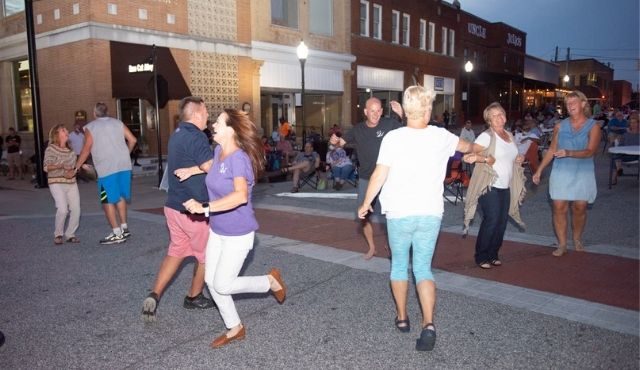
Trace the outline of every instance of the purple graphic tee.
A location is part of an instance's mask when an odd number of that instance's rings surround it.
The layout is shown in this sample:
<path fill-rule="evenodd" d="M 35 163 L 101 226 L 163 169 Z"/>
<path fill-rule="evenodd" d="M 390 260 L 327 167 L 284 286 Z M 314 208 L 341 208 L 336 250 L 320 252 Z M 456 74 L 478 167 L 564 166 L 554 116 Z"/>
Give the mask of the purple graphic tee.
<path fill-rule="evenodd" d="M 214 155 L 212 167 L 209 171 L 205 180 L 210 201 L 214 201 L 221 198 L 234 191 L 234 178 L 239 177 L 245 177 L 248 187 L 248 202 L 233 209 L 220 212 L 212 213 L 210 217 L 210 228 L 217 234 L 227 236 L 237 236 L 244 235 L 258 229 L 258 225 L 252 205 L 252 191 L 255 184 L 254 176 L 250 159 L 246 153 L 241 150 L 237 150 L 223 160 L 220 160 L 221 154 L 221 147 L 217 146 L 214 151 Z"/>

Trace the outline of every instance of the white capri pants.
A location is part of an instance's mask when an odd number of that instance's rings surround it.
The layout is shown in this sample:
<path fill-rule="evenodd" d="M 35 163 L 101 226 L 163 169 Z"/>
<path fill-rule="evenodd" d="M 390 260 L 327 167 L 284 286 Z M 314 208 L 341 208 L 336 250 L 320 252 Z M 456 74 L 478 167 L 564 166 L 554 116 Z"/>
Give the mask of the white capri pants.
<path fill-rule="evenodd" d="M 233 328 L 241 323 L 232 298 L 232 294 L 245 293 L 264 293 L 270 291 L 270 283 L 267 275 L 257 276 L 238 276 L 246 257 L 253 247 L 255 232 L 239 236 L 222 236 L 210 230 L 205 257 L 205 281 L 227 329 Z"/>

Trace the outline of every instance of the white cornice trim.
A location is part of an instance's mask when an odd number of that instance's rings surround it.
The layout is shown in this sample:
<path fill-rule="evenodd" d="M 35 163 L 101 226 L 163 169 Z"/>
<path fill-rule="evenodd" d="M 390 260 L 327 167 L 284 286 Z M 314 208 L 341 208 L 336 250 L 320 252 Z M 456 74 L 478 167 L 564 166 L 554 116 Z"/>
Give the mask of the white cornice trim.
<path fill-rule="evenodd" d="M 298 66 L 300 62 L 297 56 L 296 47 L 282 45 L 258 41 L 252 41 L 251 46 L 251 55 L 253 59 L 282 64 L 289 64 Z M 351 70 L 351 65 L 356 59 L 355 55 L 348 54 L 336 53 L 310 49 L 305 66 L 315 67 L 338 70 Z"/>
<path fill-rule="evenodd" d="M 91 22 L 84 22 L 41 33 L 36 36 L 36 49 L 42 49 L 90 39 L 125 42 L 136 44 L 150 45 L 154 44 L 163 47 L 193 51 L 201 51 L 229 55 L 250 57 L 254 59 L 282 64 L 299 65 L 295 47 L 257 41 L 252 41 L 250 45 L 222 40 L 213 40 L 195 36 L 156 31 L 133 27 Z M 355 62 L 356 58 L 353 54 L 327 52 L 318 50 L 310 50 L 306 66 L 334 70 L 351 70 L 351 64 Z M 24 57 L 27 53 L 26 33 L 21 33 L 0 39 L 0 60 L 9 60 Z"/>
<path fill-rule="evenodd" d="M 36 49 L 43 49 L 89 39 L 125 42 L 136 44 L 150 45 L 154 44 L 158 46 L 184 50 L 208 52 L 221 54 L 251 57 L 250 45 L 222 40 L 213 40 L 191 35 L 176 34 L 133 27 L 91 22 L 83 22 L 36 35 Z M 0 59 L 5 60 L 27 55 L 26 33 L 21 33 L 0 39 Z M 17 50 L 21 52 L 15 56 Z"/>
<path fill-rule="evenodd" d="M 0 60 L 11 60 L 20 58 L 24 58 L 28 53 L 28 49 L 26 37 L 26 32 L 13 35 L 0 39 Z"/>

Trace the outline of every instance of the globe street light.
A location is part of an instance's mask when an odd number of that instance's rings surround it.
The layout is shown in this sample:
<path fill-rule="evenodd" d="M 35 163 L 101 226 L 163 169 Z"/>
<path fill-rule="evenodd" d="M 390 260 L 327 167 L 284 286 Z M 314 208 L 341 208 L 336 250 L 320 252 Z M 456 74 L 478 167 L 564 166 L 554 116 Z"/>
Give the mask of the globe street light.
<path fill-rule="evenodd" d="M 470 113 L 470 75 L 473 70 L 473 64 L 471 61 L 467 61 L 467 63 L 465 63 L 464 68 L 467 73 L 467 90 L 466 115 L 465 119 L 469 121 Z"/>
<path fill-rule="evenodd" d="M 299 59 L 301 67 L 301 104 L 302 108 L 301 110 L 302 132 L 302 140 L 303 148 L 306 142 L 305 119 L 305 108 L 304 104 L 305 100 L 305 79 L 304 68 L 307 57 L 309 52 L 308 48 L 302 40 L 297 48 L 297 55 Z"/>

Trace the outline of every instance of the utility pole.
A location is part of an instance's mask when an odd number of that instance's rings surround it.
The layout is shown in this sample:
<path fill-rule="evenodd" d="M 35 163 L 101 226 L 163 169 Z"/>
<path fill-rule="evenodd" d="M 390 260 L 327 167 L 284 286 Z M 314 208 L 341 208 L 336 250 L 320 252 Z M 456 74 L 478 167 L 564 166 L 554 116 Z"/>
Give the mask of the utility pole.
<path fill-rule="evenodd" d="M 34 126 L 34 133 L 36 165 L 36 187 L 41 188 L 47 188 L 48 184 L 44 174 L 43 168 L 44 144 L 43 138 L 44 136 L 41 116 L 40 101 L 39 86 L 36 43 L 35 38 L 35 29 L 33 20 L 34 16 L 33 9 L 33 0 L 27 0 L 25 3 L 25 10 L 27 41 L 29 67 L 31 90 L 31 99 L 33 112 Z"/>

